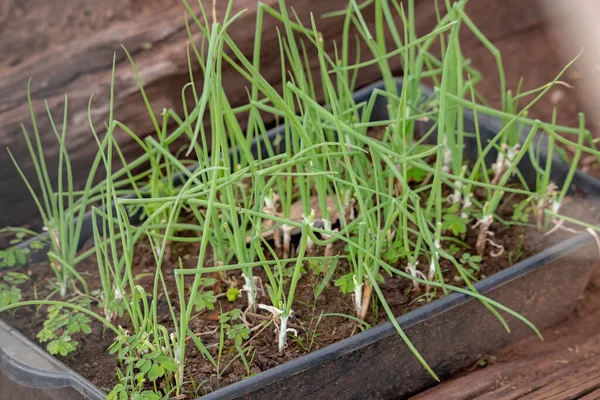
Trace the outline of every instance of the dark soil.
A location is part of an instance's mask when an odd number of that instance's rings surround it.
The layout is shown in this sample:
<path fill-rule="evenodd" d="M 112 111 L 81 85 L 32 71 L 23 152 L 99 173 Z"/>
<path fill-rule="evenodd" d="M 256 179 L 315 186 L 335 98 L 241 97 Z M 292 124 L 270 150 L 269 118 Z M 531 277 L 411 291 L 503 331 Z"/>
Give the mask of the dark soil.
<path fill-rule="evenodd" d="M 258 329 L 250 343 L 255 354 L 251 366 L 251 374 L 255 374 L 360 332 L 356 323 L 345 317 L 329 317 L 318 318 L 321 313 L 336 313 L 355 315 L 351 295 L 344 295 L 330 283 L 316 300 L 313 290 L 323 279 L 309 270 L 308 276 L 299 283 L 294 301 L 294 312 L 290 327 L 298 329 L 299 335 L 296 341 L 290 338 L 283 354 L 278 354 L 273 324 L 266 313 L 248 315 L 248 321 Z M 484 255 L 480 272 L 474 272 L 478 279 L 489 276 L 562 240 L 573 234 L 561 230 L 548 237 L 534 229 L 524 226 L 509 226 L 496 222 L 490 227 L 494 234 L 494 241 L 506 249 L 499 257 Z M 100 322 L 94 322 L 92 335 L 78 335 L 74 338 L 79 342 L 77 350 L 65 357 L 58 358 L 101 388 L 112 388 L 116 383 L 117 358 L 106 351 L 115 338 L 112 332 L 103 328 Z M 242 363 L 235 360 L 217 381 L 216 371 L 191 342 L 187 347 L 185 371 L 196 383 L 202 383 L 207 391 L 241 380 L 248 375 Z M 385 282 L 381 287 L 387 302 L 397 317 L 442 295 L 438 290 L 425 295 L 416 293 L 411 282 L 396 276 L 392 277 L 385 275 Z M 195 316 L 190 323 L 190 329 L 199 336 L 215 358 L 218 351 L 219 310 L 229 311 L 235 308 L 245 309 L 245 296 L 241 295 L 235 303 L 229 303 L 224 297 L 220 297 L 213 311 L 205 311 Z M 170 258 L 164 261 L 162 269 L 174 308 L 179 308 L 175 287 L 173 270 L 178 267 L 178 258 L 181 257 L 185 268 L 196 268 L 198 243 L 172 245 Z M 38 312 L 32 307 L 18 309 L 14 315 L 3 314 L 4 319 L 34 341 L 45 319 L 46 313 L 42 310 Z M 141 275 L 137 282 L 150 292 L 153 286 L 155 263 L 149 243 L 143 241 L 137 244 L 133 267 L 133 276 Z M 23 299 L 33 299 L 35 286 L 38 298 L 43 298 L 51 291 L 50 284 L 54 276 L 46 263 L 32 265 L 28 272 L 32 278 L 22 286 Z M 101 287 L 95 256 L 91 256 L 77 267 L 88 283 L 90 291 Z M 564 207 L 565 212 L 574 217 L 589 221 L 591 206 L 583 199 L 574 196 Z M 169 329 L 173 328 L 167 301 L 162 290 L 156 299 L 160 323 Z M 371 311 L 365 321 L 372 326 L 388 321 L 387 317 L 377 298 L 373 295 Z M 441 265 L 448 283 L 462 285 L 457 272 L 450 262 L 442 260 Z M 498 211 L 501 217 L 511 220 L 513 206 L 518 199 L 508 196 Z M 478 232 L 470 226 L 463 240 L 473 248 Z M 231 274 L 226 279 L 236 279 L 240 289 L 243 281 L 240 275 Z M 112 322 L 128 329 L 126 317 Z M 222 283 L 215 286 L 215 293 L 224 292 L 227 287 Z M 266 277 L 259 267 L 253 272 L 266 282 Z M 401 260 L 393 266 L 404 270 L 406 260 Z M 347 271 L 348 265 L 338 265 L 338 271 Z M 203 394 L 202 389 L 195 393 L 189 392 L 190 397 Z M 257 301 L 268 304 L 268 298 L 262 297 Z M 232 344 L 228 342 L 225 346 L 225 355 Z M 191 284 L 193 276 L 186 281 L 186 286 Z M 228 355 L 221 365 L 227 365 Z M 420 265 L 428 265 L 424 258 Z M 190 231 L 187 236 L 196 235 Z M 344 251 L 341 244 L 338 251 Z"/>

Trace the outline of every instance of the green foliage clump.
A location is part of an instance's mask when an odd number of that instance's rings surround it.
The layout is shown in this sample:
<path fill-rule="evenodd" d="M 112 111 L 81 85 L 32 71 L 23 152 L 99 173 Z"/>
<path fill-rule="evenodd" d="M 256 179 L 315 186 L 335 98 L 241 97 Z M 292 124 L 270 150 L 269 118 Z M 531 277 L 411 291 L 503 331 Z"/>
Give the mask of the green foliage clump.
<path fill-rule="evenodd" d="M 48 314 L 46 320 L 44 321 L 43 328 L 37 335 L 38 340 L 43 343 L 50 342 L 45 346 L 49 353 L 55 355 L 59 354 L 64 356 L 76 350 L 78 343 L 72 336 L 80 333 L 89 334 L 92 332 L 91 325 L 91 320 L 87 315 L 70 308 L 66 308 L 60 305 L 53 305 L 48 308 Z"/>

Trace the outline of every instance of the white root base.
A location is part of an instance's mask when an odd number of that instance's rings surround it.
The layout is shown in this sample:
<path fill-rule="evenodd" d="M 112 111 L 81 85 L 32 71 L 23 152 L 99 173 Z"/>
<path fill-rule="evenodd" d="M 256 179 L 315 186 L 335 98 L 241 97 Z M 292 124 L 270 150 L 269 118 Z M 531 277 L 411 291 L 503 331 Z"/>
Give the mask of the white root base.
<path fill-rule="evenodd" d="M 293 228 L 292 227 L 287 225 L 283 225 L 282 227 L 283 235 L 283 257 L 287 259 L 290 255 L 291 239 L 291 232 Z"/>
<path fill-rule="evenodd" d="M 242 290 L 246 292 L 247 296 L 248 308 L 252 308 L 254 306 L 255 302 L 256 292 L 255 293 L 254 281 L 250 279 L 244 274 L 242 272 L 242 276 L 244 279 L 244 284 Z"/>
<path fill-rule="evenodd" d="M 288 317 L 282 317 L 284 316 L 280 317 L 280 323 L 278 339 L 278 350 L 281 354 L 282 353 L 287 343 L 287 327 Z"/>
<path fill-rule="evenodd" d="M 361 315 L 362 307 L 363 288 L 363 284 L 358 285 L 355 277 L 353 277 L 354 285 L 354 295 L 353 293 L 356 315 L 359 316 Z"/>

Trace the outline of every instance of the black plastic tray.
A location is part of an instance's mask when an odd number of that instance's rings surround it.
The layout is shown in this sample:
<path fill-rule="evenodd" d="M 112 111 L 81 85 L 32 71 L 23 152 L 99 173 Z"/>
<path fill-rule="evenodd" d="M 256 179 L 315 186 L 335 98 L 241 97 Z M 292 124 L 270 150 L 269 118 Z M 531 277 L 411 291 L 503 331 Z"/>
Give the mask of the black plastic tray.
<path fill-rule="evenodd" d="M 204 396 L 208 399 L 362 399 L 400 399 L 423 390 L 436 383 L 402 341 L 392 324 L 388 322 Z M 598 257 L 598 249 L 590 233 L 582 233 L 479 282 L 475 286 L 482 293 L 523 315 L 541 329 L 559 322 L 571 313 L 587 284 Z M 497 319 L 478 301 L 465 294 L 453 293 L 396 319 L 422 355 L 441 378 L 447 377 L 477 361 L 480 356 L 494 351 L 532 332 L 528 327 L 511 316 L 505 315 L 513 333 L 507 333 Z M 0 321 L 0 397 L 11 392 L 10 398 L 26 398 L 29 392 L 36 399 L 104 398 L 104 394 L 81 376 L 46 353 L 11 327 Z M 600 181 L 577 171 L 571 186 L 590 197 L 600 195 Z M 480 114 L 478 118 L 480 133 L 484 141 L 494 136 L 500 129 L 499 120 Z M 528 157 L 523 157 L 519 168 L 529 186 L 535 187 L 535 174 Z M 558 158 L 553 162 L 552 179 L 557 182 L 563 182 L 570 167 Z M 357 103 L 367 101 L 375 89 L 384 87 L 381 81 L 355 92 L 354 98 Z M 378 96 L 372 115 L 373 120 L 387 119 L 386 98 Z M 92 235 L 91 215 L 86 215 L 82 231 L 82 243 Z M 464 130 L 474 132 L 473 114 L 464 112 Z M 475 140 L 465 140 L 465 155 L 477 154 Z M 281 126 L 270 131 L 268 136 L 271 141 L 284 134 Z M 488 165 L 497 158 L 493 151 L 485 157 Z M 424 96 L 432 96 L 431 91 L 424 89 Z M 397 79 L 398 89 L 402 88 L 402 79 Z M 258 152 L 258 145 L 253 143 L 253 152 Z"/>

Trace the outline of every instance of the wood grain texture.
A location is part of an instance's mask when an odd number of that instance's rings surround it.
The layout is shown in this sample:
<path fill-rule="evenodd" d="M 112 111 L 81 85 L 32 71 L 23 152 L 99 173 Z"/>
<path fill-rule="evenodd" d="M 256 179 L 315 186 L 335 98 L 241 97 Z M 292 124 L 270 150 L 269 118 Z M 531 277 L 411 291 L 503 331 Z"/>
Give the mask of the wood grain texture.
<path fill-rule="evenodd" d="M 547 400 L 596 399 L 600 398 L 600 334 L 598 327 L 600 316 L 600 270 L 596 272 L 575 313 L 571 318 L 543 332 L 545 342 L 540 341 L 537 337 L 530 337 L 497 353 L 497 360 L 485 368 L 463 373 L 439 385 L 412 398 L 414 400 L 432 400 L 436 399 L 455 400 Z"/>
<path fill-rule="evenodd" d="M 57 148 L 44 107 L 44 100 L 48 101 L 56 119 L 61 117 L 65 93 L 69 95 L 68 148 L 71 153 L 76 182 L 82 183 L 96 151 L 87 120 L 88 99 L 93 95 L 92 120 L 100 128 L 107 119 L 111 62 L 116 50 L 115 117 L 141 136 L 151 133 L 153 129 L 138 91 L 133 72 L 120 46 L 124 45 L 134 58 L 154 110 L 158 113 L 166 107 L 181 111 L 181 89 L 189 79 L 186 52 L 187 35 L 185 31 L 183 5 L 152 13 L 146 13 L 127 22 L 118 22 L 92 35 L 84 35 L 67 43 L 54 46 L 39 54 L 33 54 L 18 65 L 0 71 L 0 185 L 3 189 L 0 199 L 0 226 L 30 223 L 35 220 L 37 214 L 29 195 L 11 163 L 4 148 L 9 146 L 30 179 L 34 176 L 21 133 L 21 123 L 31 130 L 25 94 L 27 82 L 30 78 L 34 112 L 37 117 L 52 176 L 56 175 Z M 532 3 L 515 0 L 478 0 L 470 3 L 467 11 L 486 34 L 494 41 L 513 43 L 517 47 L 527 42 L 528 32 L 543 23 L 546 17 Z M 332 41 L 340 38 L 342 28 L 341 19 L 319 19 L 324 12 L 341 9 L 347 4 L 347 0 L 296 0 L 288 3 L 294 7 L 302 21 L 308 24 L 310 12 L 314 13 L 329 50 L 333 51 Z M 236 0 L 233 12 L 247 9 L 230 33 L 244 54 L 250 56 L 252 52 L 257 2 L 252 0 Z M 277 85 L 281 78 L 279 70 L 276 21 L 266 16 L 264 26 L 263 63 L 261 70 L 267 80 Z M 235 106 L 246 102 L 246 88 L 243 80 L 231 67 L 223 71 L 223 80 L 231 103 Z M 434 0 L 418 0 L 416 4 L 417 27 L 420 34 L 427 33 L 435 24 Z M 467 55 L 485 61 L 487 52 L 472 35 L 465 35 L 463 44 Z M 127 158 L 131 160 L 141 153 L 137 145 L 123 133 L 117 132 L 117 138 Z M 487 81 L 482 90 L 495 103 L 494 93 L 498 92 L 497 75 L 493 70 L 485 71 Z M 379 79 L 376 68 L 366 69 L 359 77 L 358 84 L 363 85 Z M 510 71 L 527 72 L 526 60 L 520 64 L 507 63 L 512 86 L 517 84 Z M 545 76 L 530 80 L 530 86 L 541 85 L 549 80 Z M 365 20 L 372 27 L 374 16 L 372 10 L 365 9 Z M 223 15 L 226 2 L 218 1 L 217 14 Z M 277 0 L 265 0 L 267 4 L 276 5 Z M 316 69 L 317 59 L 313 57 L 312 67 Z M 545 51 L 544 56 L 550 60 L 553 56 Z M 485 62 L 481 64 L 487 69 L 491 64 Z M 401 72 L 397 63 L 395 73 Z M 208 6 L 213 2 L 203 0 Z M 364 47 L 361 54 L 368 53 Z"/>

